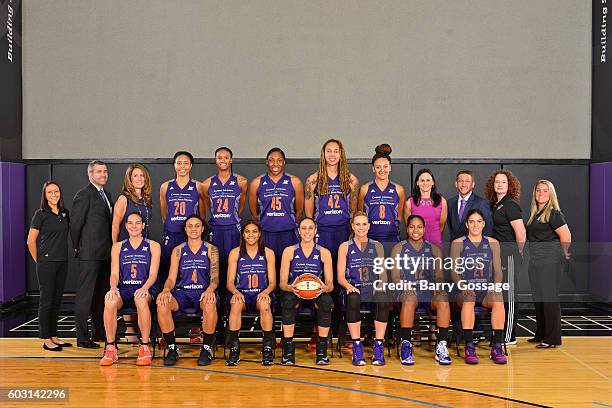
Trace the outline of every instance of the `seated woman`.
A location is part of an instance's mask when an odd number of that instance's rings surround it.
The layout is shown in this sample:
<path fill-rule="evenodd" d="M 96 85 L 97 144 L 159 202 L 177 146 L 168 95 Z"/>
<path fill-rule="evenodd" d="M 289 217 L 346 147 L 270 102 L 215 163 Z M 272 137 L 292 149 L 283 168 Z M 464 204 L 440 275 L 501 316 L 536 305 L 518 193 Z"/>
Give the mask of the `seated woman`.
<path fill-rule="evenodd" d="M 258 309 L 260 316 L 260 322 L 263 332 L 262 355 L 262 365 L 273 365 L 273 351 L 274 343 L 273 320 L 271 306 L 272 302 L 271 298 L 275 285 L 276 276 L 275 271 L 275 257 L 272 250 L 264 247 L 262 229 L 256 221 L 249 221 L 243 226 L 240 242 L 240 246 L 231 250 L 228 257 L 227 291 L 232 295 L 230 300 L 229 327 L 229 337 L 230 353 L 225 365 L 232 366 L 237 366 L 240 360 L 240 350 L 239 333 L 241 326 L 242 310 L 248 310 L 253 311 Z"/>
<path fill-rule="evenodd" d="M 473 341 L 473 331 L 475 320 L 475 314 L 474 310 L 477 302 L 484 307 L 492 310 L 491 317 L 491 324 L 493 331 L 493 344 L 491 349 L 490 358 L 497 364 L 506 364 L 506 359 L 501 346 L 504 327 L 505 313 L 501 288 L 502 276 L 499 242 L 493 238 L 483 236 L 482 232 L 484 227 L 484 214 L 478 209 L 473 209 L 468 212 L 466 219 L 467 236 L 454 240 L 451 245 L 451 256 L 453 263 L 452 279 L 460 291 L 458 298 L 458 303 L 461 308 L 461 319 L 465 344 L 465 360 L 467 364 L 478 364 L 478 359 Z"/>
<path fill-rule="evenodd" d="M 283 340 L 282 365 L 295 365 L 295 347 L 293 339 L 297 309 L 300 301 L 296 294 L 297 290 L 294 285 L 295 279 L 304 273 L 310 273 L 320 278 L 324 284 L 318 297 L 313 300 L 317 310 L 318 338 L 316 346 L 316 364 L 323 365 L 329 364 L 329 359 L 327 355 L 327 338 L 329 333 L 331 321 L 332 300 L 330 293 L 333 289 L 333 276 L 332 257 L 328 250 L 315 244 L 316 224 L 312 218 L 303 218 L 298 225 L 300 240 L 298 244 L 286 247 L 282 255 L 279 287 L 283 291 L 281 304 L 282 310 Z"/>
<path fill-rule="evenodd" d="M 122 309 L 136 309 L 138 316 L 138 324 L 141 335 L 141 342 L 136 365 L 150 365 L 152 359 L 149 344 L 149 338 L 151 327 L 151 314 L 149 306 L 155 295 L 152 288 L 156 281 L 159 266 L 161 251 L 160 245 L 156 242 L 143 238 L 142 234 L 144 227 L 143 216 L 137 212 L 132 212 L 126 218 L 125 227 L 129 235 L 128 239 L 115 243 L 111 251 L 111 266 L 110 289 L 105 296 L 104 323 L 106 334 L 106 343 L 104 355 L 100 361 L 100 365 L 105 366 L 113 365 L 118 359 L 115 339 L 117 327 L 117 312 Z"/>
<path fill-rule="evenodd" d="M 393 249 L 390 257 L 395 259 L 398 255 L 402 260 L 402 268 L 398 269 L 396 264 L 392 271 L 392 280 L 397 283 L 401 281 L 410 282 L 414 285 L 415 290 L 406 290 L 401 294 L 400 333 L 401 342 L 400 355 L 401 365 L 414 365 L 413 350 L 411 339 L 415 313 L 419 306 L 429 311 L 431 315 L 435 315 L 438 332 L 435 359 L 442 365 L 449 365 L 452 361 L 448 352 L 447 345 L 450 321 L 450 309 L 448 299 L 448 293 L 438 288 L 435 283 L 443 283 L 444 279 L 442 268 L 442 255 L 439 247 L 424 240 L 425 221 L 421 216 L 413 214 L 407 218 L 407 239 L 397 244 Z M 409 259 L 405 264 L 403 259 Z"/>
<path fill-rule="evenodd" d="M 219 281 L 218 251 L 216 247 L 202 240 L 204 229 L 204 222 L 199 215 L 194 214 L 187 217 L 184 224 L 184 229 L 187 236 L 187 242 L 176 246 L 172 251 L 169 275 L 165 282 L 163 290 L 157 298 L 157 306 L 158 320 L 166 346 L 168 350 L 163 364 L 168 366 L 175 365 L 178 359 L 178 348 L 175 343 L 173 312 L 184 312 L 188 309 L 201 309 L 203 313 L 202 327 L 203 331 L 203 343 L 197 365 L 209 365 L 212 360 L 212 349 L 215 339 L 215 331 L 217 320 L 217 300 L 216 291 Z"/>
<path fill-rule="evenodd" d="M 338 282 L 344 289 L 344 295 L 346 299 L 346 315 L 347 323 L 353 344 L 353 351 L 352 364 L 358 366 L 365 365 L 363 345 L 361 341 L 361 311 L 362 305 L 375 310 L 375 338 L 372 361 L 372 365 L 385 365 L 383 342 L 387 325 L 389 304 L 385 301 L 384 292 L 374 290 L 373 285 L 374 279 L 379 278 L 374 275 L 374 263 L 376 258 L 384 258 L 384 249 L 381 243 L 368 238 L 368 233 L 370 226 L 366 213 L 358 210 L 353 216 L 351 222 L 353 233 L 352 239 L 340 245 L 338 257 Z M 386 282 L 386 271 L 379 275 L 381 280 Z"/>

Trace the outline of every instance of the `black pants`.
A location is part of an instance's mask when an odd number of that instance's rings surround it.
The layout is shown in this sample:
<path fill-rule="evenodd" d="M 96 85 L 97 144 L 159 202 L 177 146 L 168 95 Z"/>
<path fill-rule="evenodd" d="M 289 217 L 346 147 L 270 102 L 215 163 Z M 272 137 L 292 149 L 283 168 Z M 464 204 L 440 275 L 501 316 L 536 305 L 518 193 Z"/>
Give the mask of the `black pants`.
<path fill-rule="evenodd" d="M 79 265 L 80 269 L 79 273 L 75 303 L 75 311 L 76 331 L 77 341 L 84 341 L 89 338 L 88 327 L 88 318 L 91 314 L 94 332 L 94 337 L 104 337 L 103 315 L 104 307 L 104 297 L 110 287 L 110 264 L 109 260 L 96 261 L 84 260 L 80 260 Z"/>
<path fill-rule="evenodd" d="M 522 257 L 515 246 L 512 244 L 502 243 L 501 254 L 501 258 L 504 283 L 509 283 L 509 289 L 504 295 L 505 320 L 504 329 L 504 341 L 508 342 L 516 340 L 516 325 L 518 317 L 518 301 L 516 298 L 518 294 L 517 288 L 518 284 L 518 276 L 519 272 L 522 267 Z M 512 248 L 505 247 L 511 244 Z"/>
<path fill-rule="evenodd" d="M 50 261 L 52 262 L 39 261 L 36 265 L 36 271 L 39 284 L 40 296 L 38 312 L 40 334 L 40 338 L 45 339 L 57 336 L 57 325 L 67 274 L 68 265 L 67 261 Z"/>
<path fill-rule="evenodd" d="M 554 256 L 547 259 L 540 258 L 537 263 L 530 262 L 529 267 L 529 275 L 535 308 L 537 325 L 535 338 L 551 345 L 561 345 L 561 311 L 559 299 L 559 295 L 561 274 L 563 267 L 563 259 L 558 256 Z"/>

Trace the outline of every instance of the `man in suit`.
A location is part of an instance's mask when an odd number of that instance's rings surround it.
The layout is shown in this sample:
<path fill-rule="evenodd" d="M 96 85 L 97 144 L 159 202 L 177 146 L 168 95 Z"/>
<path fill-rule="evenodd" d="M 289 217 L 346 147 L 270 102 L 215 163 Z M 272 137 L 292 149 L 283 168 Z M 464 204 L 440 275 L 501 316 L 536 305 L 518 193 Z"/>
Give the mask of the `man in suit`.
<path fill-rule="evenodd" d="M 108 179 L 108 171 L 105 163 L 96 159 L 88 164 L 87 171 L 90 183 L 75 194 L 72 210 L 70 230 L 73 244 L 75 249 L 75 256 L 79 261 L 79 272 L 75 304 L 75 314 L 77 343 L 78 347 L 93 348 L 100 347 L 91 339 L 98 340 L 103 339 L 104 335 L 103 317 L 104 303 L 104 297 L 109 288 L 110 268 L 112 208 L 111 195 L 103 189 Z M 89 336 L 87 320 L 91 313 L 93 324 L 93 337 Z"/>
<path fill-rule="evenodd" d="M 485 219 L 485 224 L 483 234 L 487 236 L 492 236 L 493 221 L 489 204 L 487 200 L 476 195 L 473 191 L 475 184 L 474 178 L 472 172 L 467 170 L 461 170 L 457 173 L 455 185 L 459 193 L 459 195 L 453 197 L 448 200 L 448 213 L 447 222 L 449 229 L 451 242 L 456 239 L 461 237 L 467 235 L 466 220 L 465 218 L 470 209 L 477 208 L 483 212 Z"/>

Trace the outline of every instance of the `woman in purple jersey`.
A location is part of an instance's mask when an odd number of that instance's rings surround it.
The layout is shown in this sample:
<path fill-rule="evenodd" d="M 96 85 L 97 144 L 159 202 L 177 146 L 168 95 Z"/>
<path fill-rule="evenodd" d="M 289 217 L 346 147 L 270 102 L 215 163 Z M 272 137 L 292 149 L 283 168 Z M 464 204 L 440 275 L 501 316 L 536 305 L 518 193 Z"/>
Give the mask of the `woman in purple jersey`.
<path fill-rule="evenodd" d="M 384 258 L 384 250 L 382 245 L 377 241 L 368 238 L 370 224 L 366 213 L 357 210 L 350 221 L 353 233 L 350 240 L 341 244 L 338 253 L 337 279 L 339 284 L 344 290 L 344 295 L 346 299 L 346 319 L 352 342 L 353 351 L 352 364 L 358 366 L 365 365 L 363 345 L 361 341 L 361 313 L 362 305 L 375 312 L 374 313 L 375 339 L 373 348 L 372 365 L 385 365 L 384 350 L 384 340 L 388 319 L 389 307 L 384 290 L 376 290 L 375 281 L 387 282 L 386 273 L 378 273 L 374 269 L 376 259 Z"/>
<path fill-rule="evenodd" d="M 126 218 L 125 227 L 129 235 L 129 239 L 114 243 L 111 252 L 111 266 L 110 289 L 105 296 L 104 323 L 106 334 L 105 354 L 100 361 L 100 365 L 105 366 L 111 365 L 118 360 L 115 340 L 117 325 L 117 312 L 124 307 L 137 309 L 138 314 L 138 324 L 141 335 L 141 342 L 136 365 L 150 365 L 152 357 L 149 345 L 149 336 L 151 328 L 151 313 L 149 305 L 153 299 L 152 287 L 156 282 L 161 251 L 160 246 L 157 242 L 151 241 L 142 237 L 144 226 L 142 214 L 133 211 Z"/>
<path fill-rule="evenodd" d="M 392 169 L 390 155 L 392 150 L 389 144 L 381 144 L 375 148 L 375 154 L 372 159 L 372 171 L 375 176 L 373 181 L 362 186 L 359 192 L 358 209 L 366 213 L 370 222 L 369 237 L 384 244 L 399 242 L 399 228 L 401 223 L 405 193 L 404 187 L 399 184 L 391 182 L 389 178 Z"/>
<path fill-rule="evenodd" d="M 304 273 L 312 273 L 321 278 L 324 284 L 318 297 L 313 300 L 317 308 L 317 322 L 319 338 L 316 347 L 316 363 L 322 365 L 330 363 L 327 354 L 327 338 L 329 334 L 331 319 L 332 299 L 329 293 L 333 291 L 333 271 L 331 253 L 325 248 L 315 244 L 316 224 L 311 218 L 303 218 L 298 227 L 300 238 L 300 243 L 293 246 L 289 246 L 283 251 L 279 287 L 283 291 L 282 298 L 283 350 L 281 364 L 286 365 L 295 365 L 295 347 L 293 339 L 297 309 L 300 300 L 296 295 L 296 290 L 292 283 L 298 276 Z"/>
<path fill-rule="evenodd" d="M 159 277 L 162 284 L 167 277 L 170 264 L 170 259 L 173 248 L 187 240 L 183 226 L 186 217 L 195 214 L 200 215 L 200 209 L 204 208 L 204 192 L 201 183 L 191 178 L 190 174 L 194 161 L 193 155 L 186 151 L 178 151 L 173 158 L 175 178 L 164 182 L 160 188 L 160 207 L 162 220 L 164 227 L 162 243 L 162 253 Z"/>
<path fill-rule="evenodd" d="M 150 222 L 153 216 L 152 203 L 152 187 L 150 175 L 146 167 L 141 164 L 130 164 L 126 170 L 123 183 L 122 192 L 115 202 L 113 209 L 112 232 L 111 236 L 114 243 L 128 238 L 129 235 L 125 227 L 126 220 L 126 216 L 133 212 L 137 212 L 141 214 L 143 218 L 143 237 L 149 238 Z"/>
<path fill-rule="evenodd" d="M 219 250 L 220 274 L 220 281 L 225 283 L 227 274 L 229 252 L 240 245 L 240 219 L 246 202 L 247 178 L 232 172 L 233 152 L 227 147 L 220 147 L 215 152 L 215 159 L 217 170 L 217 174 L 206 179 L 202 184 L 204 207 L 203 211 L 206 215 L 207 222 L 210 230 L 208 238 L 209 242 L 216 246 Z M 226 289 L 222 287 L 220 291 L 223 295 Z"/>
<path fill-rule="evenodd" d="M 438 332 L 435 355 L 435 359 L 442 365 L 450 365 L 451 361 L 447 346 L 450 322 L 450 309 L 447 291 L 427 289 L 422 290 L 417 286 L 414 290 L 406 290 L 402 292 L 396 292 L 401 299 L 400 324 L 400 337 L 401 341 L 400 354 L 400 360 L 403 365 L 414 365 L 412 338 L 412 330 L 414 322 L 415 313 L 420 303 L 430 315 L 435 315 Z M 399 256 L 402 261 L 401 268 L 395 263 L 391 273 L 393 282 L 409 281 L 418 284 L 423 281 L 428 284 L 444 282 L 444 273 L 442 269 L 442 256 L 441 249 L 423 239 L 425 227 L 425 222 L 421 216 L 413 214 L 407 219 L 407 239 L 395 245 L 391 253 L 391 258 L 395 259 Z M 404 259 L 411 263 L 406 265 Z"/>
<path fill-rule="evenodd" d="M 260 324 L 263 332 L 262 355 L 262 365 L 273 365 L 273 353 L 274 339 L 271 295 L 276 285 L 275 260 L 274 253 L 268 248 L 264 247 L 262 231 L 260 226 L 256 221 L 250 220 L 243 227 L 241 237 L 240 246 L 231 250 L 229 255 L 227 281 L 227 290 L 231 294 L 229 320 L 229 337 L 230 355 L 225 365 L 232 366 L 237 366 L 240 359 L 240 350 L 239 333 L 241 326 L 241 318 L 243 310 L 258 310 L 260 315 Z"/>
<path fill-rule="evenodd" d="M 317 225 L 317 243 L 331 251 L 335 266 L 337 258 L 337 252 L 339 245 L 347 240 L 350 233 L 350 219 L 357 206 L 357 198 L 359 182 L 357 178 L 349 172 L 345 151 L 341 142 L 335 139 L 330 139 L 324 143 L 321 151 L 318 171 L 310 175 L 305 184 L 305 196 L 304 209 L 306 217 L 313 218 Z"/>
<path fill-rule="evenodd" d="M 448 212 L 446 199 L 437 191 L 435 178 L 431 170 L 425 168 L 418 171 L 415 178 L 411 197 L 405 202 L 405 211 L 404 215 L 406 219 L 413 214 L 420 215 L 425 221 L 426 226 L 424 238 L 431 243 L 440 246 L 442 245 L 442 235 L 446 222 Z"/>
<path fill-rule="evenodd" d="M 285 173 L 285 154 L 280 148 L 274 147 L 268 151 L 266 157 L 267 173 L 254 178 L 249 187 L 249 206 L 252 216 L 256 217 L 262 227 L 265 246 L 272 249 L 275 254 L 278 278 L 281 257 L 285 248 L 297 243 L 296 226 L 304 208 L 304 186 L 298 177 Z"/>
<path fill-rule="evenodd" d="M 465 360 L 467 364 L 478 364 L 478 359 L 473 341 L 473 329 L 475 321 L 475 307 L 478 300 L 485 308 L 492 309 L 491 318 L 491 324 L 493 332 L 493 344 L 491 349 L 490 358 L 497 364 L 506 364 L 506 358 L 502 350 L 503 334 L 505 314 L 501 287 L 502 275 L 499 242 L 494 238 L 483 236 L 482 232 L 484 228 L 484 214 L 478 209 L 471 209 L 466 216 L 466 225 L 469 235 L 454 240 L 451 245 L 451 257 L 453 264 L 451 275 L 453 281 L 459 290 L 458 303 L 461 308 L 461 320 L 465 345 Z M 473 289 L 468 285 L 476 283 L 485 285 L 496 284 L 494 289 Z"/>

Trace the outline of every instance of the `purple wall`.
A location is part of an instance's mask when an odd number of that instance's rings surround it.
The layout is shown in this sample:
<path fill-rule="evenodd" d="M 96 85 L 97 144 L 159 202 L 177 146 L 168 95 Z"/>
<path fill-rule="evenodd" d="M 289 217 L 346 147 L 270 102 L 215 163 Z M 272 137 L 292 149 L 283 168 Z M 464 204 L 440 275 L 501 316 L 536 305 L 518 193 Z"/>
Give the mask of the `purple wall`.
<path fill-rule="evenodd" d="M 591 164 L 590 183 L 590 234 L 591 260 L 589 292 L 608 301 L 612 300 L 612 274 L 610 274 L 610 265 L 612 265 L 612 162 Z"/>
<path fill-rule="evenodd" d="M 0 245 L 0 304 L 15 298 L 25 293 L 25 259 L 24 255 L 26 250 L 24 221 L 25 217 L 25 164 L 2 162 L 0 166 Z"/>

